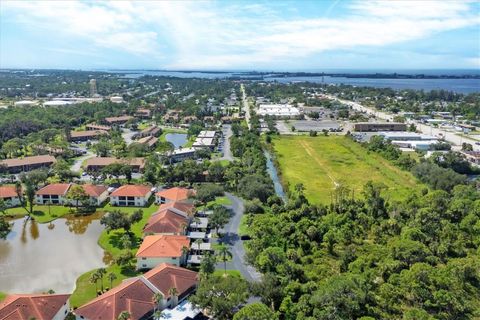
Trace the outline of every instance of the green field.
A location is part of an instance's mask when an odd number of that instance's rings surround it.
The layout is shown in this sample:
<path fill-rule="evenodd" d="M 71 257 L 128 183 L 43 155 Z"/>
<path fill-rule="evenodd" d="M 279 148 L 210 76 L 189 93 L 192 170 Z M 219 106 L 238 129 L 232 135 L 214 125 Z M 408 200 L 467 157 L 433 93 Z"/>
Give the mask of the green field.
<path fill-rule="evenodd" d="M 341 184 L 354 190 L 356 197 L 360 195 L 364 185 L 369 181 L 380 182 L 387 186 L 385 193 L 388 199 L 399 200 L 404 198 L 413 191 L 418 190 L 420 186 L 416 179 L 408 172 L 402 170 L 383 158 L 379 155 L 369 152 L 357 143 L 343 136 L 314 137 L 298 136 L 284 136 L 273 139 L 273 142 L 283 184 L 288 186 L 292 192 L 296 184 L 303 183 L 305 187 L 304 193 L 311 203 L 329 204 L 331 200 L 331 195 L 336 185 Z"/>

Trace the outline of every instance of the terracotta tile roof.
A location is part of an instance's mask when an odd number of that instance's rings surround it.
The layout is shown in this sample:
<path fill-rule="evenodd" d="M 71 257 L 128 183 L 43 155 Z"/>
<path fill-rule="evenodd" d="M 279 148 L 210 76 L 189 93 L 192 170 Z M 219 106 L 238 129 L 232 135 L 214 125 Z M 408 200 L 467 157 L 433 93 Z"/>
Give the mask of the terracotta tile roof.
<path fill-rule="evenodd" d="M 151 235 L 145 237 L 141 245 L 136 254 L 137 257 L 178 257 L 182 256 L 182 247 L 189 247 L 190 243 L 189 238 L 185 236 L 171 235 Z"/>
<path fill-rule="evenodd" d="M 138 140 L 137 143 L 142 144 L 146 144 L 150 147 L 151 147 L 157 143 L 158 139 L 157 137 L 151 136 L 147 136 Z"/>
<path fill-rule="evenodd" d="M 50 184 L 42 188 L 35 193 L 37 195 L 66 195 L 71 185 L 71 184 L 62 183 L 58 183 L 56 184 Z"/>
<path fill-rule="evenodd" d="M 140 185 L 124 185 L 117 189 L 111 193 L 111 196 L 123 196 L 140 197 L 144 197 L 151 191 L 151 187 L 150 186 Z"/>
<path fill-rule="evenodd" d="M 133 119 L 133 117 L 131 116 L 120 116 L 118 117 L 109 117 L 105 118 L 105 121 L 109 123 L 122 122 L 126 122 L 131 119 Z"/>
<path fill-rule="evenodd" d="M 187 215 L 192 215 L 196 207 L 192 204 L 183 202 L 171 201 L 172 202 L 165 203 L 160 205 L 158 210 L 155 212 L 158 213 L 167 209 L 174 209 L 182 212 Z"/>
<path fill-rule="evenodd" d="M 0 186 L 0 198 L 15 197 L 17 197 L 16 187 L 14 186 Z"/>
<path fill-rule="evenodd" d="M 102 135 L 107 135 L 108 133 L 107 131 L 103 130 L 93 130 L 89 131 L 71 131 L 71 133 L 70 134 L 72 138 L 90 137 L 94 137 Z"/>
<path fill-rule="evenodd" d="M 184 216 L 180 215 L 172 210 L 167 209 L 153 215 L 149 218 L 148 222 L 143 231 L 145 233 L 181 233 L 186 225 L 188 225 L 188 218 Z"/>
<path fill-rule="evenodd" d="M 154 308 L 153 299 L 154 291 L 140 278 L 135 278 L 124 281 L 123 283 L 75 310 L 75 314 L 90 320 L 116 320 L 118 316 L 121 312 L 126 311 L 130 313 L 130 319 L 140 319 Z"/>
<path fill-rule="evenodd" d="M 198 277 L 196 272 L 180 267 L 165 263 L 160 264 L 160 265 L 144 274 L 143 277 L 145 278 L 163 293 L 164 296 L 168 298 L 170 296 L 168 291 L 173 287 L 177 288 L 178 296 L 182 296 L 187 291 L 198 283 Z"/>
<path fill-rule="evenodd" d="M 30 295 L 9 295 L 4 301 L 0 302 L 0 320 L 8 320 L 12 319 L 19 320 L 29 320 L 33 318 L 37 320 L 51 320 L 68 300 L 70 296 L 69 294 L 38 295 L 32 294 Z"/>
<path fill-rule="evenodd" d="M 123 163 L 128 164 L 131 166 L 137 166 L 142 169 L 145 165 L 145 159 L 141 157 L 128 159 L 126 158 L 122 159 L 118 159 L 113 157 L 95 157 L 93 158 L 87 159 L 86 163 L 85 164 L 86 167 L 91 166 L 106 166 L 115 163 Z"/>
<path fill-rule="evenodd" d="M 74 312 L 77 316 L 82 316 L 86 319 L 93 320 L 116 320 L 118 316 L 122 311 L 128 311 L 131 315 L 131 319 L 140 319 L 154 309 L 153 297 L 156 292 L 162 293 L 166 299 L 169 295 L 168 291 L 174 286 L 177 290 L 180 297 L 186 293 L 198 283 L 197 273 L 183 268 L 163 263 L 148 272 L 142 276 L 125 280 L 123 283 L 88 303 L 76 309 Z"/>
<path fill-rule="evenodd" d="M 94 123 L 86 125 L 86 128 L 90 128 L 98 130 L 103 130 L 107 131 L 111 130 L 111 127 L 109 126 L 96 124 Z"/>
<path fill-rule="evenodd" d="M 55 163 L 56 159 L 52 156 L 48 155 L 41 155 L 37 156 L 34 156 L 21 158 L 9 159 L 4 160 L 0 161 L 0 164 L 4 164 L 8 167 L 14 167 L 28 165 L 42 164 Z"/>
<path fill-rule="evenodd" d="M 83 189 L 84 189 L 85 193 L 91 197 L 98 197 L 104 193 L 106 190 L 107 192 L 107 187 L 106 187 L 102 185 L 98 185 L 86 184 L 87 185 L 82 185 Z"/>
<path fill-rule="evenodd" d="M 177 187 L 172 187 L 174 188 L 165 189 L 160 191 L 155 194 L 158 196 L 173 201 L 181 201 L 186 200 L 195 193 L 194 190 L 190 189 L 183 188 Z"/>

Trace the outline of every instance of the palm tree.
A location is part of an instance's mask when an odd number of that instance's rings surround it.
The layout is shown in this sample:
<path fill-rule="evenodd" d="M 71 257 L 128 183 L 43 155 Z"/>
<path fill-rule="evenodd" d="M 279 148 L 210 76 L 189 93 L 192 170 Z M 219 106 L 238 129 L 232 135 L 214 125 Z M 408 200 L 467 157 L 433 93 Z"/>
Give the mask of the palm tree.
<path fill-rule="evenodd" d="M 164 313 L 160 310 L 156 310 L 153 314 L 153 318 L 154 320 L 158 320 L 164 318 Z"/>
<path fill-rule="evenodd" d="M 185 246 L 183 246 L 182 249 L 182 259 L 181 264 L 183 264 L 188 258 L 189 248 Z"/>
<path fill-rule="evenodd" d="M 103 277 L 106 273 L 106 269 L 104 268 L 100 268 L 96 271 L 98 274 L 99 278 L 101 282 L 101 290 L 103 293 L 104 289 L 103 282 Z"/>
<path fill-rule="evenodd" d="M 221 257 L 221 258 L 224 263 L 224 275 L 226 275 L 226 264 L 227 260 L 233 256 L 230 250 L 229 251 L 229 247 L 224 244 L 221 244 L 218 249 L 218 251 L 217 255 Z"/>
<path fill-rule="evenodd" d="M 95 284 L 96 292 L 98 292 L 98 289 L 97 284 L 99 279 L 100 279 L 98 274 L 99 273 L 95 272 L 91 274 L 89 280 L 90 283 Z"/>
<path fill-rule="evenodd" d="M 113 288 L 113 281 L 117 279 L 117 275 L 116 277 L 115 273 L 112 272 L 108 274 L 107 277 L 110 282 L 110 289 Z"/>
<path fill-rule="evenodd" d="M 128 320 L 130 319 L 130 315 L 129 312 L 125 311 L 122 311 L 117 318 L 117 320 Z"/>
<path fill-rule="evenodd" d="M 163 300 L 163 295 L 159 292 L 157 292 L 153 295 L 152 300 L 155 306 L 154 307 L 154 314 L 156 311 L 160 311 L 160 305 Z"/>
<path fill-rule="evenodd" d="M 200 246 L 203 242 L 203 240 L 199 239 L 195 240 L 195 241 L 197 253 L 200 251 Z"/>
<path fill-rule="evenodd" d="M 175 307 L 178 303 L 178 291 L 176 287 L 171 287 L 168 291 L 172 299 L 172 302 L 171 307 Z"/>

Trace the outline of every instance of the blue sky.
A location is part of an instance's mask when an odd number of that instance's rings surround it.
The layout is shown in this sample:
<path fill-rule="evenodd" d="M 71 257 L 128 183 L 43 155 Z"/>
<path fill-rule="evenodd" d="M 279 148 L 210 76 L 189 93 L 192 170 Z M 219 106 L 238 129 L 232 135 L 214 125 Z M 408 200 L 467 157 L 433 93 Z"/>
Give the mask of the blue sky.
<path fill-rule="evenodd" d="M 293 70 L 352 69 L 419 69 L 480 68 L 480 3 L 472 1 L 277 1 L 143 1 L 14 1 L 2 0 L 0 4 L 0 68 L 58 68 L 79 69 L 124 68 L 223 70 Z"/>

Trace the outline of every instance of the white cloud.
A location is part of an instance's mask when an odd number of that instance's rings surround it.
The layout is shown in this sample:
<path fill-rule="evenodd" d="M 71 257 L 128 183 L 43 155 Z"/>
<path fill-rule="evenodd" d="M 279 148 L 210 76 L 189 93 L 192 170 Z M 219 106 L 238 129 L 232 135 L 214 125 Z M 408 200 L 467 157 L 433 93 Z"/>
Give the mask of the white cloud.
<path fill-rule="evenodd" d="M 324 16 L 305 19 L 291 18 L 267 4 L 230 4 L 222 2 L 152 1 L 108 1 L 96 2 L 62 1 L 28 2 L 3 0 L 1 18 L 16 19 L 32 27 L 55 31 L 70 37 L 78 37 L 89 41 L 97 47 L 114 49 L 138 55 L 147 55 L 155 59 L 168 56 L 169 68 L 230 68 L 258 65 L 267 65 L 280 61 L 290 62 L 294 59 L 302 59 L 325 51 L 353 49 L 357 47 L 379 47 L 414 40 L 420 40 L 441 32 L 480 24 L 480 18 L 472 8 L 475 4 L 468 2 L 442 1 L 357 1 L 347 5 L 348 12 L 337 18 L 328 17 L 333 7 L 338 8 L 337 2 L 332 3 Z"/>

